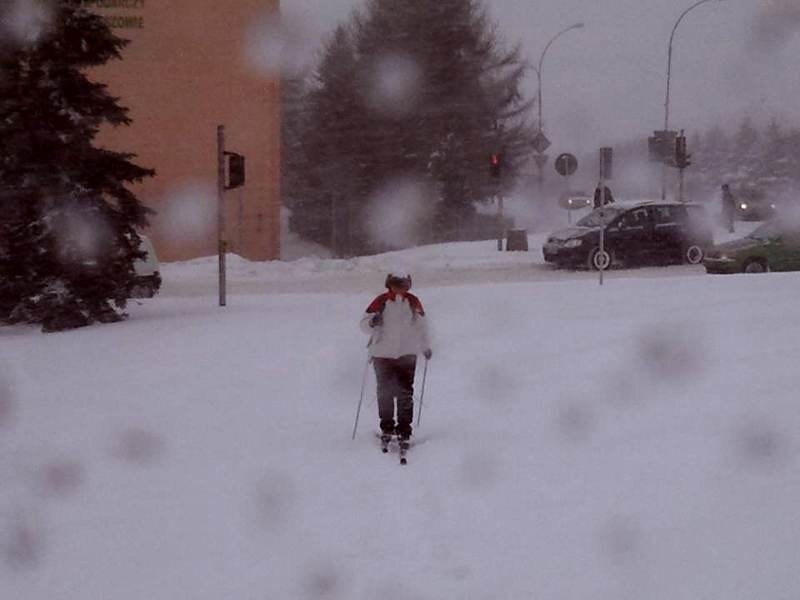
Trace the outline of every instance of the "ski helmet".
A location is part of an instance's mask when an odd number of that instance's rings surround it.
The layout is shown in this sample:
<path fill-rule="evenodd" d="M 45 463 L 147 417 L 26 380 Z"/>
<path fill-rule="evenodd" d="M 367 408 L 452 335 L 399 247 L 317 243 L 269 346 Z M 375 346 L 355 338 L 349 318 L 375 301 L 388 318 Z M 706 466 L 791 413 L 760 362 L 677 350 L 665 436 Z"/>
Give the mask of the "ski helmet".
<path fill-rule="evenodd" d="M 391 285 L 398 287 L 405 287 L 406 289 L 410 289 L 412 285 L 412 279 L 410 274 L 406 273 L 400 274 L 394 273 L 390 273 L 386 275 L 385 285 L 388 289 Z"/>

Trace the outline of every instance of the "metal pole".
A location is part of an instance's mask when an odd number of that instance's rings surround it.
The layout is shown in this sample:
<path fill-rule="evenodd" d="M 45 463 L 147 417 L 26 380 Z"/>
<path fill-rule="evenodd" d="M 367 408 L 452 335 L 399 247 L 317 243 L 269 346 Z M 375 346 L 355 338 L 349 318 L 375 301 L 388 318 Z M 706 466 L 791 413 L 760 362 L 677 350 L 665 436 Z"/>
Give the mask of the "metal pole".
<path fill-rule="evenodd" d="M 584 28 L 584 23 L 577 23 L 565 28 L 559 32 L 549 40 L 541 54 L 538 63 L 538 67 L 534 67 L 537 73 L 538 89 L 537 95 L 538 103 L 538 130 L 541 134 L 543 130 L 543 92 L 542 79 L 543 63 L 547 52 L 551 45 L 563 34 L 574 29 Z M 537 179 L 538 189 L 540 196 L 543 196 L 543 164 L 537 163 L 538 170 Z"/>
<path fill-rule="evenodd" d="M 360 413 L 363 402 L 367 377 L 370 360 L 369 356 L 366 362 L 362 379 L 362 383 L 356 415 L 351 439 L 354 440 L 356 436 L 356 433 L 359 421 Z"/>
<path fill-rule="evenodd" d="M 600 180 L 601 190 L 600 229 L 600 239 L 599 243 L 600 253 L 604 255 L 604 240 L 605 216 L 606 194 L 605 180 L 602 174 Z M 604 268 L 599 268 L 599 284 L 602 286 L 604 282 Z"/>
<path fill-rule="evenodd" d="M 420 398 L 418 414 L 416 426 L 418 428 L 420 424 L 423 406 L 425 389 L 427 373 L 429 360 L 426 358 L 423 376 Z"/>
<path fill-rule="evenodd" d="M 245 245 L 244 236 L 244 187 L 240 187 L 237 191 L 238 214 L 237 215 L 237 244 L 236 253 L 243 257 L 244 254 L 244 249 Z"/>
<path fill-rule="evenodd" d="M 569 192 L 571 188 L 570 183 L 571 179 L 569 175 L 564 178 L 565 184 L 565 193 L 567 194 L 568 210 L 568 224 L 571 224 L 571 210 L 572 212 L 571 204 L 569 196 Z"/>
<path fill-rule="evenodd" d="M 497 221 L 497 251 L 503 251 L 503 242 L 505 235 L 505 230 L 503 216 L 504 218 L 504 212 L 503 197 L 499 190 L 496 196 L 498 207 L 496 215 Z"/>
<path fill-rule="evenodd" d="M 601 148 L 600 153 L 600 171 L 599 175 L 600 179 L 600 200 L 601 204 L 600 209 L 600 228 L 599 251 L 601 255 L 605 254 L 604 242 L 605 240 L 605 218 L 606 192 L 605 177 L 607 170 L 604 160 L 603 150 Z M 604 282 L 604 272 L 605 268 L 598 268 L 599 274 L 599 284 L 602 286 Z"/>
<path fill-rule="evenodd" d="M 225 129 L 224 125 L 219 125 L 217 129 L 218 161 L 218 237 L 219 289 L 219 306 L 223 307 L 226 306 L 226 267 L 225 212 Z"/>
<path fill-rule="evenodd" d="M 542 69 L 545 56 L 548 50 L 555 40 L 568 31 L 584 27 L 584 23 L 576 23 L 560 31 L 549 40 L 540 56 L 537 72 L 539 89 L 538 92 L 538 117 L 539 131 L 542 131 L 543 124 L 542 109 Z"/>
<path fill-rule="evenodd" d="M 498 250 L 503 251 L 503 242 L 506 237 L 506 231 L 504 217 L 504 198 L 501 192 L 498 199 L 500 220 L 500 238 L 498 241 Z"/>
<path fill-rule="evenodd" d="M 671 84 L 671 68 L 673 52 L 673 45 L 675 34 L 679 25 L 686 15 L 695 8 L 712 0 L 699 0 L 683 12 L 677 20 L 673 28 L 670 36 L 668 50 L 667 73 L 665 101 L 665 107 L 664 130 L 665 132 L 669 130 L 669 108 Z M 662 190 L 661 199 L 665 201 L 666 195 L 666 190 L 667 168 L 666 164 L 662 164 Z"/>

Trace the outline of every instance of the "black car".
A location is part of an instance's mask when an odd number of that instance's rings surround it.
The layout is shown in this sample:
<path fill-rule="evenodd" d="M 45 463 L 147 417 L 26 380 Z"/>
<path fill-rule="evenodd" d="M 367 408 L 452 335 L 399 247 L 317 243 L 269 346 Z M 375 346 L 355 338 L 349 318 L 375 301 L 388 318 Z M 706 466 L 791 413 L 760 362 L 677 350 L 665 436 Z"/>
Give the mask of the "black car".
<path fill-rule="evenodd" d="M 702 263 L 705 252 L 714 242 L 704 208 L 698 204 L 652 201 L 632 203 L 617 203 L 594 211 L 577 222 L 575 226 L 555 232 L 549 236 L 543 248 L 544 257 L 547 262 L 566 267 L 577 267 L 586 266 L 592 269 L 606 269 L 616 264 L 661 264 L 675 262 L 694 264 Z M 600 250 L 600 225 L 604 224 L 604 251 Z"/>

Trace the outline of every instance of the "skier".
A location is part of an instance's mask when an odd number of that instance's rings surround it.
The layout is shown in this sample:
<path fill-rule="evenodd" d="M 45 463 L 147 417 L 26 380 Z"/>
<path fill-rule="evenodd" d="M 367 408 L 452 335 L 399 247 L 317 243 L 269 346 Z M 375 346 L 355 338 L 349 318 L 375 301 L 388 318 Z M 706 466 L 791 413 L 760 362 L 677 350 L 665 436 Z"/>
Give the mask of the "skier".
<path fill-rule="evenodd" d="M 417 357 L 420 352 L 428 360 L 432 357 L 426 316 L 420 300 L 409 292 L 412 282 L 411 275 L 389 273 L 384 281 L 387 291 L 376 297 L 370 304 L 360 322 L 361 329 L 370 336 L 369 353 L 376 373 L 379 422 L 384 450 L 393 433 L 398 436 L 402 450 L 407 447 L 412 432 L 413 410 L 413 388 Z M 395 423 L 395 397 L 397 401 L 397 419 Z"/>

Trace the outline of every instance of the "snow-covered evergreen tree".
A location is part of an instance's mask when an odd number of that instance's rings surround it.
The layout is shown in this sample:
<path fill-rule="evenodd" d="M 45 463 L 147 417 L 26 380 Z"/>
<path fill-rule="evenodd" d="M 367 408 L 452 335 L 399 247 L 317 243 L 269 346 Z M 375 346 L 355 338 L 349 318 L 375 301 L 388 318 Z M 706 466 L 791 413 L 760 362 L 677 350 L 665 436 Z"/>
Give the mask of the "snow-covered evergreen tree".
<path fill-rule="evenodd" d="M 326 47 L 307 103 L 309 114 L 301 151 L 305 154 L 307 192 L 295 214 L 296 231 L 328 246 L 340 246 L 342 237 L 352 242 L 351 252 L 381 251 L 362 231 L 359 218 L 371 196 L 393 178 L 408 177 L 427 186 L 432 217 L 427 229 L 439 239 L 459 237 L 459 224 L 475 216 L 475 204 L 487 200 L 495 192 L 487 172 L 490 154 L 503 151 L 507 168 L 503 184 L 512 187 L 515 170 L 527 160 L 533 131 L 526 120 L 531 104 L 522 97 L 520 86 L 525 67 L 517 49 L 504 50 L 498 35 L 478 0 L 424 0 L 402 3 L 390 0 L 370 0 L 362 13 L 355 15 L 348 26 L 338 29 Z"/>
<path fill-rule="evenodd" d="M 134 277 L 133 260 L 142 256 L 136 228 L 145 226 L 148 211 L 125 186 L 155 173 L 131 162 L 133 155 L 96 147 L 93 141 L 102 125 L 121 126 L 130 124 L 127 112 L 101 83 L 90 81 L 85 70 L 119 58 L 126 41 L 114 36 L 102 18 L 83 8 L 80 0 L 54 0 L 50 22 L 37 38 L 5 46 L 0 55 L 0 210 L 0 323 L 35 323 L 50 331 L 121 319 Z"/>
<path fill-rule="evenodd" d="M 294 205 L 292 228 L 306 238 L 329 247 L 336 256 L 351 254 L 352 250 L 347 242 L 358 236 L 356 231 L 357 219 L 352 217 L 353 207 L 358 198 L 365 195 L 360 156 L 363 148 L 364 122 L 363 107 L 359 101 L 357 83 L 357 62 L 350 28 L 342 25 L 337 28 L 326 45 L 311 86 L 301 101 L 305 112 L 298 148 L 290 149 L 295 161 L 293 169 L 297 174 L 292 180 L 297 189 L 301 190 Z"/>

